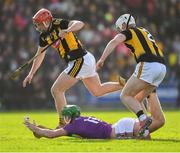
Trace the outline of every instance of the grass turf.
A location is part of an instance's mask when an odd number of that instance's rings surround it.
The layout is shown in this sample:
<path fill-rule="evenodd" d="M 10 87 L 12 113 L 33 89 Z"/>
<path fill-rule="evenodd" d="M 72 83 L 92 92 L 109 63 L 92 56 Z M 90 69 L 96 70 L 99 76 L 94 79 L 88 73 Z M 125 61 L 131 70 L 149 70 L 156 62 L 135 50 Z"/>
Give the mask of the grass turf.
<path fill-rule="evenodd" d="M 179 119 L 180 115 L 180 111 L 165 111 L 166 118 L 166 122 L 165 126 L 158 131 L 152 134 L 152 141 L 138 140 L 95 140 L 81 139 L 68 137 L 64 137 L 53 139 L 48 139 L 44 138 L 40 139 L 35 139 L 31 132 L 22 124 L 24 116 L 28 114 L 31 119 L 35 119 L 38 123 L 52 128 L 56 127 L 58 119 L 56 113 L 50 112 L 6 112 L 0 113 L 0 152 L 62 152 L 115 152 L 140 152 L 138 151 L 147 152 L 174 152 L 172 151 L 180 152 L 180 123 Z M 119 119 L 123 117 L 134 117 L 132 113 L 128 112 L 87 112 L 81 114 L 87 116 L 91 115 L 106 121 L 110 123 L 114 123 Z"/>

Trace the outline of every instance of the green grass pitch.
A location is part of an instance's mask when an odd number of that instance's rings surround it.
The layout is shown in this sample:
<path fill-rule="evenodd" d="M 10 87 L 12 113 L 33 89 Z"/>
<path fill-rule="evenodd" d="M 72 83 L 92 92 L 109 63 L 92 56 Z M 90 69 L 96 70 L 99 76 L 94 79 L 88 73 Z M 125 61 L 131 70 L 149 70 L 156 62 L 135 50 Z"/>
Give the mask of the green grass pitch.
<path fill-rule="evenodd" d="M 138 151 L 147 152 L 174 152 L 172 151 L 180 152 L 180 111 L 165 111 L 166 118 L 166 122 L 165 126 L 158 131 L 152 134 L 152 141 L 138 140 L 93 140 L 73 138 L 69 137 L 64 137 L 53 139 L 48 139 L 44 138 L 40 139 L 36 139 L 32 134 L 22 123 L 24 115 L 29 115 L 31 119 L 35 119 L 39 124 L 45 125 L 51 128 L 56 127 L 58 119 L 57 118 L 57 114 L 53 112 L 6 112 L 0 113 L 0 152 L 62 152 L 115 152 L 140 152 Z M 91 115 L 106 121 L 110 123 L 114 123 L 119 119 L 123 117 L 134 117 L 132 113 L 128 112 L 84 112 L 81 114 L 87 116 Z"/>

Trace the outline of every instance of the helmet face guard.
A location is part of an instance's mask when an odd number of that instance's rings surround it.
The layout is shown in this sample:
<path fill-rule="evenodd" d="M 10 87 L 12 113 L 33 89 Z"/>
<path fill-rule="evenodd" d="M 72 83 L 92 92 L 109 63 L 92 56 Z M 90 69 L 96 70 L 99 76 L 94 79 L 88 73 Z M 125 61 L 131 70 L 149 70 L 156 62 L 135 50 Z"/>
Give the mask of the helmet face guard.
<path fill-rule="evenodd" d="M 61 119 L 62 123 L 67 124 L 69 124 L 70 123 L 72 118 L 69 116 L 61 116 Z"/>
<path fill-rule="evenodd" d="M 46 30 L 42 30 L 46 28 L 44 27 L 43 23 L 41 23 L 33 22 L 33 24 L 35 28 L 37 31 L 42 32 Z"/>

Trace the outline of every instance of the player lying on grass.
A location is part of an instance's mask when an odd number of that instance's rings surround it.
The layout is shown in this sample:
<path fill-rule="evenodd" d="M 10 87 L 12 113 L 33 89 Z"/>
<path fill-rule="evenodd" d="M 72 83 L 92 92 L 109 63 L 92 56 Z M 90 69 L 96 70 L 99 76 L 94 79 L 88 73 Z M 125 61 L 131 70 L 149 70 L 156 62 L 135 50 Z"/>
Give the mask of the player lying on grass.
<path fill-rule="evenodd" d="M 80 116 L 80 108 L 75 105 L 68 105 L 64 107 L 63 108 L 61 112 L 62 120 L 63 121 L 64 121 L 65 126 L 62 128 L 56 129 L 54 130 L 46 128 L 42 126 L 37 126 L 34 121 L 34 123 L 30 123 L 29 119 L 25 118 L 24 123 L 28 129 L 32 131 L 36 137 L 38 136 L 39 138 L 43 137 L 50 138 L 54 138 L 64 136 L 70 136 L 77 135 L 83 138 L 96 139 L 120 139 L 135 138 L 139 138 L 150 139 L 150 135 L 145 136 L 141 137 L 139 135 L 140 124 L 138 120 L 138 119 L 129 118 L 125 118 L 121 119 L 113 125 L 109 124 L 94 117 L 88 117 Z M 150 97 L 149 98 L 150 105 L 150 110 L 152 117 L 153 122 L 150 127 L 150 132 L 152 132 L 160 128 L 164 123 L 164 116 L 158 100 L 156 94 L 157 93 L 151 93 Z M 155 102 L 150 102 L 153 100 Z"/>

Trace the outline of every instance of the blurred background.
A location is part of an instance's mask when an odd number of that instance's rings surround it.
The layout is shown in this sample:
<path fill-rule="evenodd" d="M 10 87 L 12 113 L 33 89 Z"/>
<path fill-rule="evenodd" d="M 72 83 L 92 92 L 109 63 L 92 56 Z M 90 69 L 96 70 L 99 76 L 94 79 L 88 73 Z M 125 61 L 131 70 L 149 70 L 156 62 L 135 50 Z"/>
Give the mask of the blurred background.
<path fill-rule="evenodd" d="M 13 71 L 33 56 L 37 49 L 39 33 L 33 28 L 32 17 L 39 9 L 43 7 L 51 10 L 54 17 L 69 19 L 69 20 L 76 19 L 85 22 L 86 26 L 82 30 L 77 33 L 79 38 L 83 43 L 85 48 L 89 51 L 94 54 L 97 61 L 106 45 L 116 34 L 114 23 L 119 16 L 125 13 L 131 13 L 137 20 L 137 25 L 148 29 L 155 38 L 158 44 L 165 54 L 167 66 L 167 73 L 166 77 L 161 85 L 158 89 L 158 93 L 163 107 L 170 108 L 180 108 L 180 21 L 180 0 L 163 0 L 159 1 L 155 0 L 51 0 L 47 1 L 43 0 L 1 0 L 0 3 L 0 87 L 0 110 L 25 109 L 51 109 L 55 112 L 54 102 L 50 92 L 50 88 L 57 77 L 66 66 L 65 62 L 60 59 L 56 51 L 52 49 L 48 49 L 46 57 L 41 67 L 34 77 L 32 84 L 25 88 L 22 87 L 22 81 L 28 73 L 31 68 L 26 69 L 18 79 L 14 81 L 9 79 L 9 73 Z M 119 74 L 128 79 L 133 72 L 136 63 L 129 51 L 123 44 L 119 44 L 111 56 L 107 60 L 103 69 L 99 72 L 102 82 L 109 81 L 115 81 Z M 77 104 L 87 109 L 93 107 L 98 109 L 105 108 L 115 108 L 119 109 L 123 107 L 119 98 L 119 91 L 99 98 L 93 97 L 85 88 L 81 82 L 80 82 L 66 93 L 67 99 L 69 104 Z"/>

